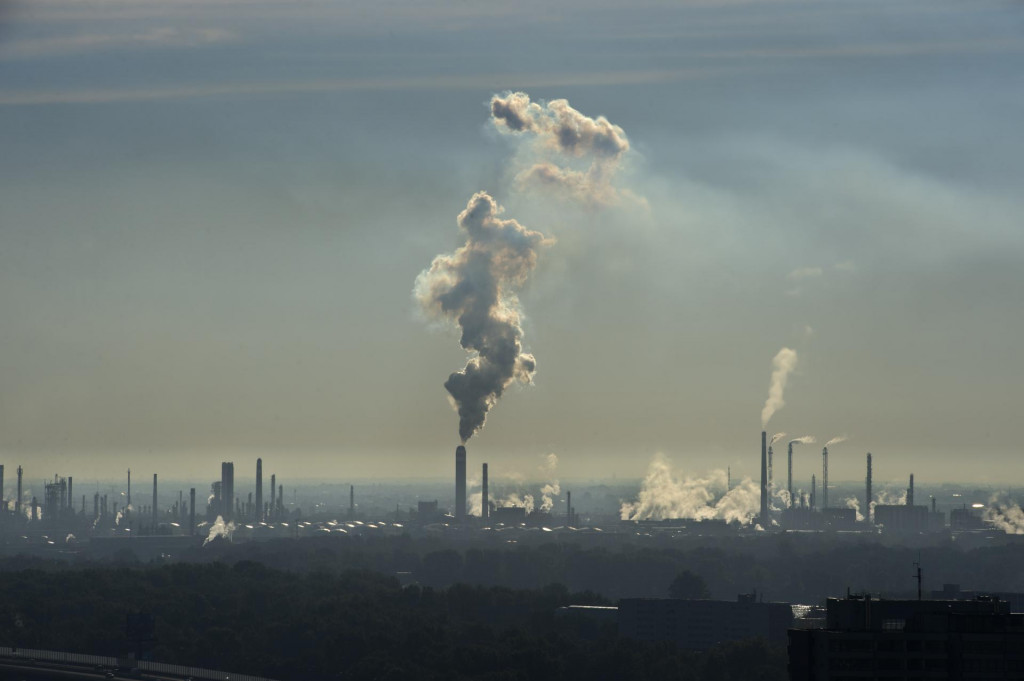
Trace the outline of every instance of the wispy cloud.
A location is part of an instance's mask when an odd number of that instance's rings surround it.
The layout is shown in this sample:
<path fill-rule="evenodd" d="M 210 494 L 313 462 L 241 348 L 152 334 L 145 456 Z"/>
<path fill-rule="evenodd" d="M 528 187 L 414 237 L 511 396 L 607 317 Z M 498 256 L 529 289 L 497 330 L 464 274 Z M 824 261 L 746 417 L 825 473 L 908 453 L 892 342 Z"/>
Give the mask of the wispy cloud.
<path fill-rule="evenodd" d="M 13 59 L 22 59 L 80 54 L 85 52 L 117 50 L 187 48 L 234 42 L 240 38 L 237 34 L 220 28 L 195 28 L 155 27 L 146 31 L 131 33 L 83 34 L 15 40 L 0 46 L 0 58 Z"/>
<path fill-rule="evenodd" d="M 823 273 L 822 267 L 804 267 L 798 268 L 790 272 L 786 276 L 787 280 L 794 281 L 800 281 L 805 279 L 821 277 Z"/>
<path fill-rule="evenodd" d="M 708 68 L 673 70 L 643 70 L 553 74 L 479 74 L 444 76 L 400 77 L 365 79 L 335 79 L 304 81 L 221 83 L 204 85 L 194 84 L 161 87 L 118 89 L 42 90 L 0 93 L 0 106 L 11 106 L 152 101 L 175 99 L 310 93 L 324 93 L 340 91 L 380 91 L 410 89 L 475 89 L 494 90 L 570 86 L 604 86 L 649 83 L 666 83 L 697 79 L 703 79 L 749 73 L 750 69 Z"/>

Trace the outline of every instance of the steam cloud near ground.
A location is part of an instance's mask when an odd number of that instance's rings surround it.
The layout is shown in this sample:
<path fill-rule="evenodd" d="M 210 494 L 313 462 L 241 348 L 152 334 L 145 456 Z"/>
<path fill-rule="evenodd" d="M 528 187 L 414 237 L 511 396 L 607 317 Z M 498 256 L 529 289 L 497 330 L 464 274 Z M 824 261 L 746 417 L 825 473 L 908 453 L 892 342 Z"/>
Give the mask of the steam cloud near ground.
<path fill-rule="evenodd" d="M 684 476 L 673 468 L 669 459 L 661 454 L 656 454 L 649 465 L 648 471 L 636 500 L 623 502 L 620 509 L 620 517 L 624 520 L 693 519 L 698 520 L 717 519 L 748 524 L 759 511 L 759 486 L 746 477 L 728 492 L 726 471 L 714 470 L 702 478 Z"/>

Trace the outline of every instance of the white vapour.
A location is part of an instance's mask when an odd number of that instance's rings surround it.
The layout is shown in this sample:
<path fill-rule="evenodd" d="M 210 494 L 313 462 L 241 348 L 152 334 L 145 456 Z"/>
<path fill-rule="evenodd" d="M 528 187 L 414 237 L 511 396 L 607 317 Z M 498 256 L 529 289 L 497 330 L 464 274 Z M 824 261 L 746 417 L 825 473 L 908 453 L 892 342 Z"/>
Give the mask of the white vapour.
<path fill-rule="evenodd" d="M 889 505 L 906 505 L 908 493 L 906 489 L 900 489 L 895 492 L 888 489 L 883 489 L 875 494 L 874 504 Z"/>
<path fill-rule="evenodd" d="M 491 121 L 499 132 L 516 136 L 533 135 L 534 142 L 529 166 L 518 174 L 517 179 L 521 186 L 533 186 L 554 190 L 589 205 L 603 205 L 617 202 L 622 194 L 613 187 L 612 180 L 630 146 L 622 128 L 611 123 L 603 116 L 592 118 L 571 107 L 565 98 L 545 102 L 532 102 L 526 93 L 510 92 L 503 95 L 495 95 L 491 101 Z"/>
<path fill-rule="evenodd" d="M 984 510 L 983 519 L 1007 534 L 1024 535 L 1024 511 L 1017 502 L 1004 493 L 996 493 L 991 496 L 988 507 Z"/>
<path fill-rule="evenodd" d="M 786 436 L 786 432 L 780 432 L 775 434 L 771 437 L 769 445 L 772 446 L 778 441 Z"/>
<path fill-rule="evenodd" d="M 859 501 L 856 497 L 849 497 L 845 499 L 846 507 L 855 510 L 856 521 L 861 522 L 865 519 L 862 513 L 861 513 Z"/>
<path fill-rule="evenodd" d="M 202 544 L 205 546 L 218 537 L 223 537 L 226 539 L 230 539 L 235 529 L 234 521 L 225 523 L 223 517 L 218 515 L 214 523 L 210 527 L 208 535 Z"/>
<path fill-rule="evenodd" d="M 782 408 L 785 404 L 784 397 L 784 392 L 790 373 L 795 369 L 798 359 L 796 351 L 784 346 L 775 356 L 772 361 L 772 371 L 768 397 L 762 410 L 761 419 L 762 428 L 765 428 L 775 412 Z"/>
<path fill-rule="evenodd" d="M 551 513 L 554 506 L 554 498 L 560 494 L 560 485 L 558 479 L 552 479 L 540 489 L 541 499 L 540 511 Z M 544 457 L 544 461 L 540 467 L 541 471 L 546 477 L 553 478 L 558 465 L 558 459 L 557 455 L 553 453 L 549 453 Z"/>
<path fill-rule="evenodd" d="M 513 492 L 495 501 L 496 507 L 520 507 L 525 508 L 527 513 L 532 513 L 535 508 L 535 499 L 533 495 L 527 493 L 523 494 L 517 492 Z"/>
<path fill-rule="evenodd" d="M 838 444 L 847 440 L 849 436 L 845 435 L 840 435 L 835 437 L 834 437 L 825 443 L 824 447 L 829 447 Z"/>
<path fill-rule="evenodd" d="M 789 444 L 815 444 L 816 440 L 815 436 L 811 435 L 807 435 L 791 440 Z"/>
<path fill-rule="evenodd" d="M 684 477 L 672 470 L 671 462 L 663 454 L 656 454 L 652 460 L 636 501 L 624 501 L 620 508 L 620 517 L 624 520 L 703 519 L 720 519 L 748 524 L 759 511 L 759 487 L 746 477 L 730 490 L 726 492 L 727 480 L 725 471 L 715 470 L 703 478 Z"/>

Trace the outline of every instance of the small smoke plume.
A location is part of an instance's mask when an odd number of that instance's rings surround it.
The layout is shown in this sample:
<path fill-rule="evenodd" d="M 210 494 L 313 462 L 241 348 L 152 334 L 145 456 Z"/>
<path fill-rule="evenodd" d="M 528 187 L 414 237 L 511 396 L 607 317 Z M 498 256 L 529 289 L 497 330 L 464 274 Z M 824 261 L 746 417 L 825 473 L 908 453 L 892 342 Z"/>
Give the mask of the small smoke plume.
<path fill-rule="evenodd" d="M 226 539 L 230 539 L 235 529 L 235 525 L 233 521 L 226 524 L 222 516 L 218 515 L 214 523 L 210 527 L 208 535 L 202 544 L 205 546 L 219 537 L 223 537 Z"/>
<path fill-rule="evenodd" d="M 834 437 L 825 443 L 824 447 L 830 447 L 836 444 L 842 443 L 848 439 L 848 435 L 840 435 L 835 437 Z"/>
<path fill-rule="evenodd" d="M 769 445 L 772 446 L 777 442 L 786 436 L 786 432 L 780 432 L 775 434 L 771 437 Z"/>
<path fill-rule="evenodd" d="M 855 510 L 855 517 L 857 522 L 861 522 L 865 519 L 862 513 L 861 513 L 859 501 L 856 497 L 849 497 L 845 499 L 846 507 Z"/>
<path fill-rule="evenodd" d="M 807 436 L 803 436 L 792 440 L 788 444 L 813 444 L 816 442 L 816 438 L 811 435 Z"/>
<path fill-rule="evenodd" d="M 984 510 L 983 519 L 1007 534 L 1024 535 L 1024 511 L 1017 502 L 1004 493 L 996 493 L 989 499 L 989 506 Z"/>
<path fill-rule="evenodd" d="M 795 350 L 783 346 L 772 360 L 772 371 L 768 397 L 762 410 L 761 418 L 762 428 L 765 428 L 775 412 L 782 408 L 785 404 L 784 397 L 785 388 L 790 374 L 796 367 L 798 358 Z"/>
<path fill-rule="evenodd" d="M 535 141 L 533 148 L 536 160 L 516 177 L 521 185 L 552 189 L 568 195 L 586 204 L 599 205 L 617 202 L 620 196 L 611 183 L 624 155 L 629 151 L 630 145 L 622 128 L 611 123 L 603 116 L 592 118 L 571 107 L 564 98 L 545 102 L 532 102 L 526 93 L 515 92 L 491 98 L 491 120 L 499 132 L 512 135 L 534 135 Z"/>
<path fill-rule="evenodd" d="M 502 209 L 488 193 L 477 192 L 458 216 L 458 224 L 466 242 L 452 254 L 437 256 L 429 268 L 417 277 L 414 294 L 425 313 L 434 318 L 456 321 L 462 332 L 460 343 L 471 355 L 464 369 L 451 374 L 445 384 L 460 418 L 459 433 L 464 443 L 484 425 L 487 414 L 512 382 L 530 383 L 537 366 L 534 357 L 523 350 L 521 319 L 516 289 L 522 286 L 535 266 L 540 249 L 553 242 L 541 234 L 527 229 L 514 220 L 499 218 Z"/>
<path fill-rule="evenodd" d="M 65 541 L 65 543 L 68 544 L 74 543 L 78 540 L 77 539 L 74 534 L 70 533 L 66 536 Z"/>
<path fill-rule="evenodd" d="M 747 478 L 726 492 L 726 472 L 718 470 L 703 478 L 683 477 L 672 470 L 671 462 L 663 455 L 657 454 L 652 460 L 636 501 L 621 503 L 620 516 L 622 520 L 703 519 L 720 519 L 748 524 L 759 512 L 759 487 Z"/>
<path fill-rule="evenodd" d="M 558 479 L 552 479 L 541 488 L 541 502 L 540 509 L 541 511 L 550 513 L 554 506 L 554 500 L 560 493 L 560 485 Z M 558 464 L 558 457 L 555 453 L 550 453 L 545 456 L 544 461 L 540 467 L 542 473 L 549 478 L 554 478 Z"/>
<path fill-rule="evenodd" d="M 533 495 L 529 494 L 522 494 L 518 492 L 513 492 L 500 499 L 495 502 L 495 507 L 520 507 L 525 508 L 527 513 L 532 513 L 535 508 L 535 499 Z"/>
<path fill-rule="evenodd" d="M 876 493 L 874 504 L 887 505 L 905 505 L 907 500 L 908 494 L 906 488 L 901 488 L 894 492 L 888 489 L 884 489 Z"/>

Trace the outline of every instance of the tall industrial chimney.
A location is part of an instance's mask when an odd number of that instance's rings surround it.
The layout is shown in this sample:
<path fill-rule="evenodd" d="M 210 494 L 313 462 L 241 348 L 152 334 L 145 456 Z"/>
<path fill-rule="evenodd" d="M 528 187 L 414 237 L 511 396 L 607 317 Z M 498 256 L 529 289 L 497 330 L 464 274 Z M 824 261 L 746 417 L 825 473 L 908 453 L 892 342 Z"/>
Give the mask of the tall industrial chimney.
<path fill-rule="evenodd" d="M 911 472 L 909 480 L 909 485 L 907 491 L 906 506 L 914 506 L 914 476 Z"/>
<path fill-rule="evenodd" d="M 272 474 L 271 479 L 271 495 L 269 517 L 268 519 L 272 519 L 276 517 L 276 474 Z"/>
<path fill-rule="evenodd" d="M 573 524 L 571 498 L 571 491 L 567 491 L 567 522 L 566 526 L 568 527 Z"/>
<path fill-rule="evenodd" d="M 456 450 L 455 483 L 456 500 L 455 501 L 455 521 L 459 523 L 465 521 L 466 507 L 466 459 L 467 455 L 465 446 L 459 445 Z"/>
<path fill-rule="evenodd" d="M 354 491 L 354 485 L 350 485 L 350 499 L 349 512 L 350 516 L 354 516 L 355 512 Z"/>
<path fill-rule="evenodd" d="M 761 468 L 760 491 L 761 496 L 760 501 L 760 521 L 764 529 L 768 529 L 768 494 L 767 479 L 768 475 L 767 470 L 767 443 L 766 432 L 762 430 L 761 437 Z"/>
<path fill-rule="evenodd" d="M 484 521 L 489 519 L 489 498 L 488 475 L 488 463 L 482 463 L 482 492 L 481 517 Z"/>
<path fill-rule="evenodd" d="M 793 468 L 793 442 L 791 441 L 788 446 L 787 481 L 787 490 L 789 498 L 789 506 L 793 507 L 793 490 L 792 486 Z"/>
<path fill-rule="evenodd" d="M 259 522 L 264 520 L 263 501 L 263 472 L 262 459 L 258 457 L 256 464 L 256 479 L 255 502 L 255 521 Z"/>
<path fill-rule="evenodd" d="M 864 517 L 868 523 L 872 522 L 871 506 L 872 496 L 872 457 L 871 453 L 867 453 L 866 460 L 867 464 L 866 473 L 866 492 Z"/>
<path fill-rule="evenodd" d="M 67 509 L 73 513 L 73 477 L 69 476 L 67 479 Z"/>
<path fill-rule="evenodd" d="M 23 491 L 23 468 L 19 465 L 17 472 L 17 496 L 15 502 L 15 513 L 20 516 L 21 512 L 22 497 Z"/>
<path fill-rule="evenodd" d="M 6 514 L 7 508 L 6 504 L 4 501 L 4 465 L 0 463 L 0 510 Z"/>
<path fill-rule="evenodd" d="M 127 471 L 127 491 L 125 513 L 129 513 L 131 506 L 131 472 L 129 468 Z"/>
<path fill-rule="evenodd" d="M 233 519 L 235 502 L 234 487 L 234 471 L 233 462 L 222 462 L 221 495 L 221 505 L 220 514 L 225 522 Z"/>
<path fill-rule="evenodd" d="M 194 487 L 190 489 L 190 496 L 189 519 L 189 535 L 194 535 L 196 526 L 195 521 L 195 505 L 196 491 Z"/>
<path fill-rule="evenodd" d="M 812 482 L 810 496 L 810 506 L 811 510 L 814 510 L 816 506 L 816 476 L 812 473 Z"/>
<path fill-rule="evenodd" d="M 153 527 L 156 528 L 158 521 L 158 515 L 157 511 L 158 503 L 158 476 L 155 472 L 153 475 L 153 493 L 152 516 Z"/>
<path fill-rule="evenodd" d="M 768 484 L 769 500 L 774 492 L 773 473 L 773 448 L 771 444 L 768 445 Z"/>
<path fill-rule="evenodd" d="M 827 447 L 823 447 L 823 472 L 822 495 L 822 508 L 828 508 L 828 451 Z"/>

